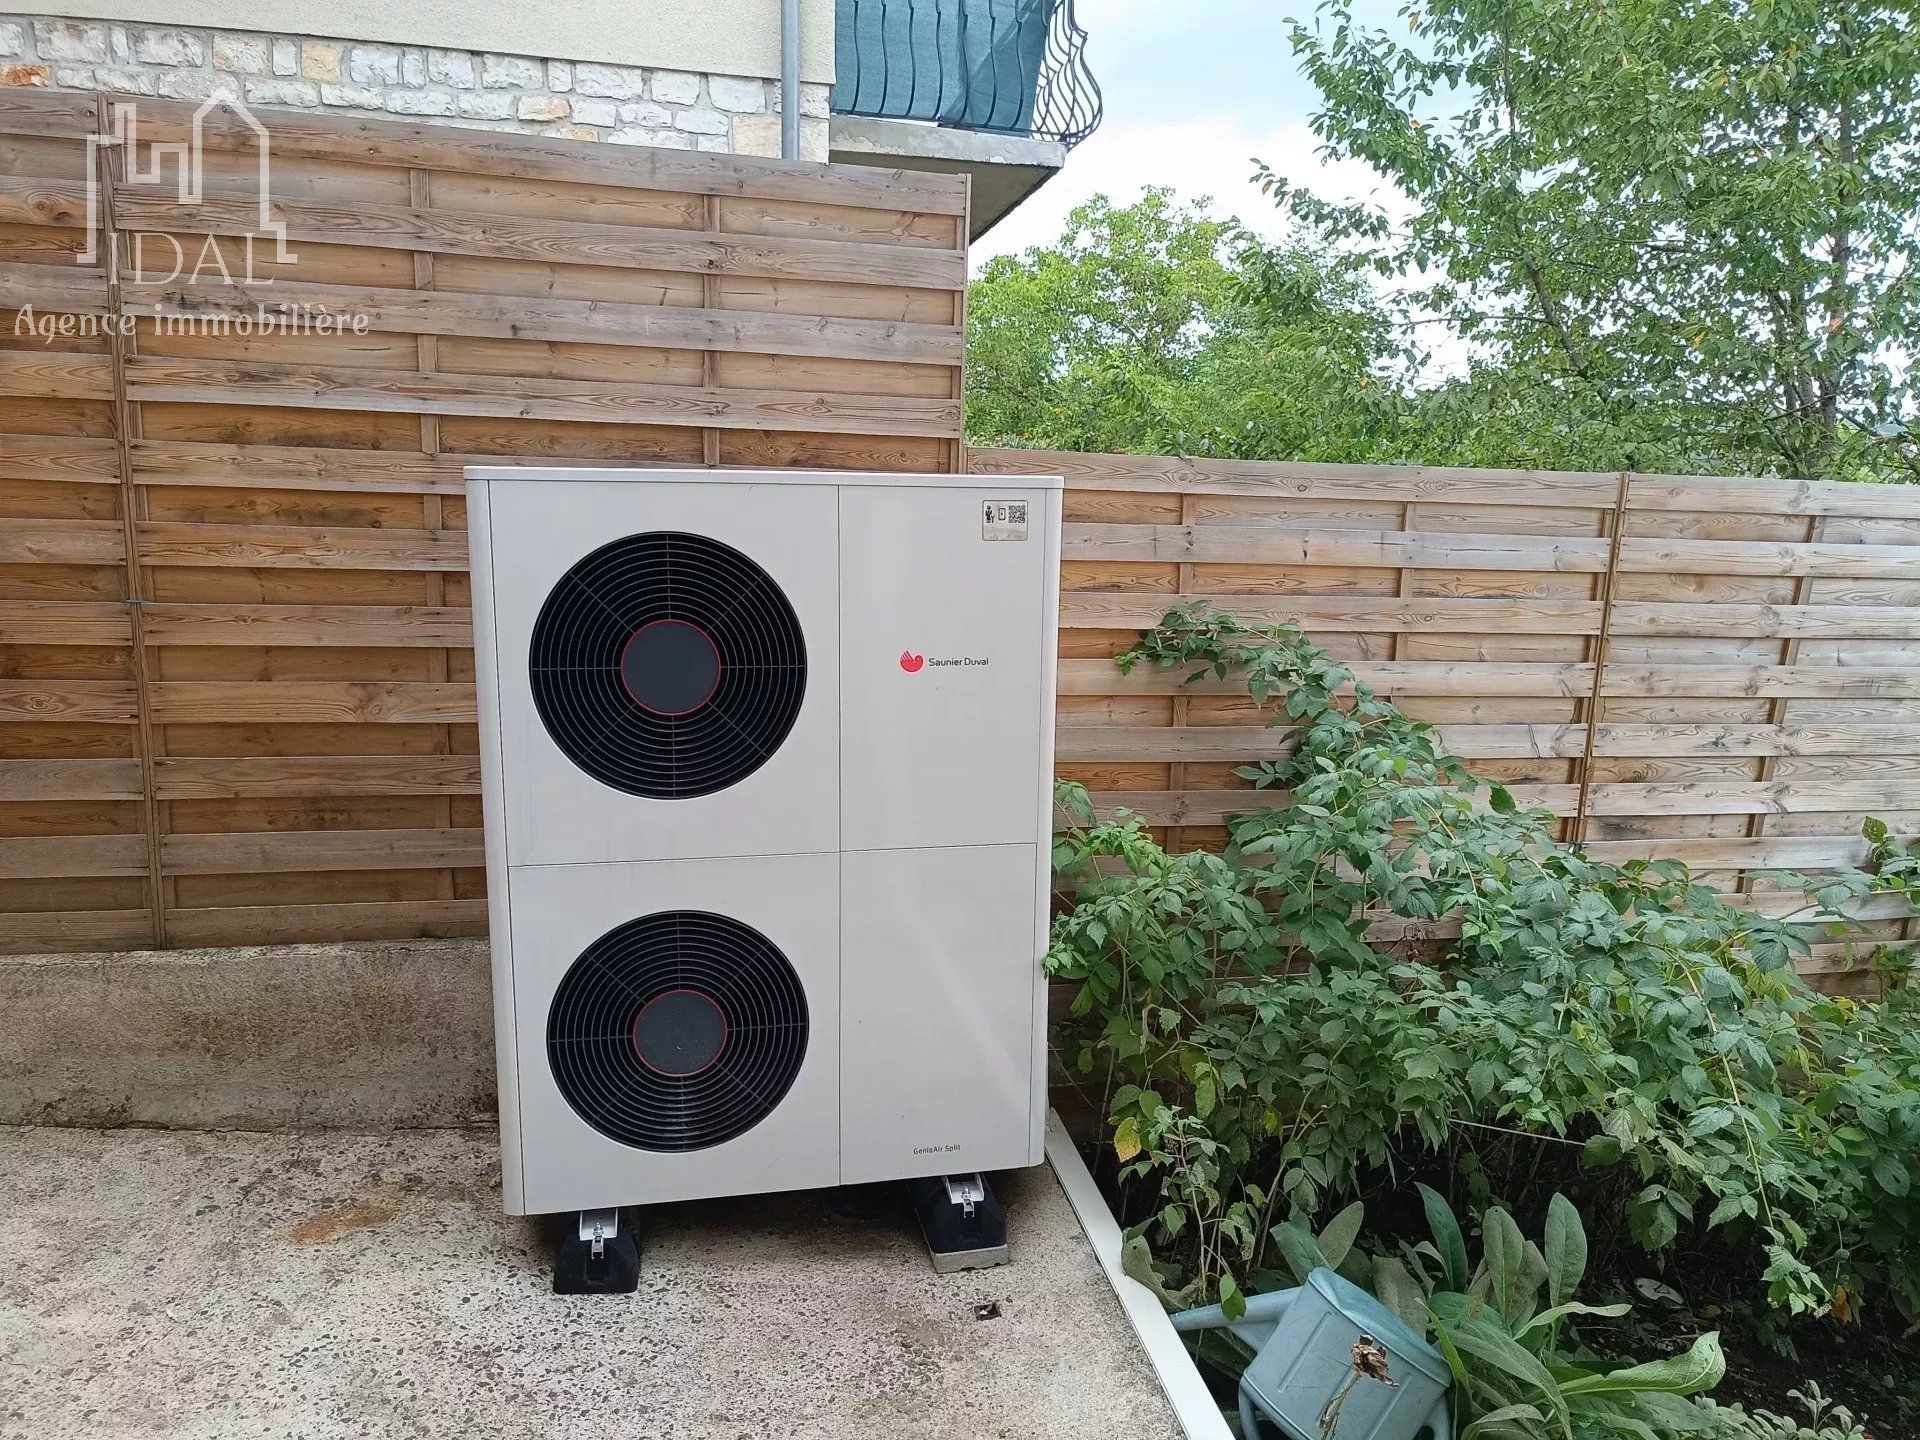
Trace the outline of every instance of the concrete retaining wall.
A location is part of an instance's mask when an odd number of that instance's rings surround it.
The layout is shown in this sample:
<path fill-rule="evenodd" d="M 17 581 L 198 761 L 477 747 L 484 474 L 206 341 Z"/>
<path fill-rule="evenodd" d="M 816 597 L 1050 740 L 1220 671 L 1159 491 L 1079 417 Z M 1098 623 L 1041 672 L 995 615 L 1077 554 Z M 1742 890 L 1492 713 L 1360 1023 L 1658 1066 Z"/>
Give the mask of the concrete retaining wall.
<path fill-rule="evenodd" d="M 0 1124 L 257 1129 L 372 1129 L 492 1124 L 495 1094 L 489 964 L 484 940 L 395 942 L 112 954 L 0 957 Z"/>

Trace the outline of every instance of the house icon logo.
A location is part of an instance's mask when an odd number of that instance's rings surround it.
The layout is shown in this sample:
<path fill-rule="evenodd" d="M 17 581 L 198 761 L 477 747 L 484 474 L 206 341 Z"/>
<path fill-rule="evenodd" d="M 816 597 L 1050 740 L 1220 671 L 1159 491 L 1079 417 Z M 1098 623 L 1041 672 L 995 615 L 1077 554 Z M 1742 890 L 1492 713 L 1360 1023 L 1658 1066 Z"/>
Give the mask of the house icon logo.
<path fill-rule="evenodd" d="M 137 101 L 116 99 L 110 107 L 110 132 L 88 136 L 87 245 L 75 260 L 82 265 L 100 265 L 99 242 L 105 228 L 99 151 L 116 147 L 124 158 L 120 177 L 115 182 L 132 192 L 175 199 L 182 206 L 200 206 L 207 201 L 206 140 L 210 116 L 221 133 L 215 148 L 222 153 L 243 153 L 250 145 L 255 155 L 251 186 L 236 181 L 226 170 L 216 170 L 215 204 L 248 206 L 247 231 L 222 225 L 220 233 L 244 243 L 246 279 L 269 284 L 272 277 L 253 275 L 255 244 L 272 240 L 271 261 L 288 266 L 298 258 L 287 246 L 287 224 L 273 214 L 269 130 L 237 96 L 222 91 L 208 99 L 194 112 L 184 140 L 141 140 Z M 235 278 L 212 233 L 208 235 L 200 259 L 187 271 L 185 248 L 169 232 L 131 232 L 135 271 L 153 279 L 142 241 L 163 241 L 172 248 L 174 265 L 166 280 L 193 279 L 211 269 L 221 281 Z M 119 233 L 109 236 L 109 248 L 117 249 Z"/>

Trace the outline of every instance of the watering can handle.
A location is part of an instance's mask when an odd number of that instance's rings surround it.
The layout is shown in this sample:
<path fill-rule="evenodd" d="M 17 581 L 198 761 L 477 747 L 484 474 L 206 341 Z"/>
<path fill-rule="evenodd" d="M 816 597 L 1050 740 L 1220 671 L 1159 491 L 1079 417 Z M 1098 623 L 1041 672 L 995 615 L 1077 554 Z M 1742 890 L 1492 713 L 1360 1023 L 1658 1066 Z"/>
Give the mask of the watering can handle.
<path fill-rule="evenodd" d="M 1451 1440 L 1451 1430 L 1450 1413 L 1446 1395 L 1442 1394 L 1435 1402 L 1434 1406 L 1423 1426 L 1430 1431 L 1431 1440 Z"/>
<path fill-rule="evenodd" d="M 1282 1291 L 1261 1293 L 1246 1297 L 1246 1307 L 1242 1316 L 1229 1320 L 1220 1305 L 1202 1307 L 1173 1314 L 1170 1318 L 1176 1331 L 1187 1332 L 1226 1328 L 1246 1324 L 1271 1324 L 1277 1322 L 1291 1305 L 1299 1293 L 1296 1288 Z"/>

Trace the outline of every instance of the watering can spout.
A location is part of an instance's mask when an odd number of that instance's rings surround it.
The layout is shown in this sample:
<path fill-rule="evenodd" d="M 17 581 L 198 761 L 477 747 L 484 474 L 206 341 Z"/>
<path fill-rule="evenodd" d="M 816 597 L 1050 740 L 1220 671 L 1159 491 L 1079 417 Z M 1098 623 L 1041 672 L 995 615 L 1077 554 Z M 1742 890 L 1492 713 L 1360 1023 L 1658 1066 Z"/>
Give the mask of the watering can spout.
<path fill-rule="evenodd" d="M 1244 1314 L 1229 1320 L 1222 1306 L 1217 1305 L 1197 1308 L 1173 1314 L 1170 1318 L 1175 1329 L 1183 1333 L 1227 1328 L 1257 1349 L 1273 1332 L 1300 1292 L 1296 1289 L 1257 1294 L 1246 1297 Z"/>

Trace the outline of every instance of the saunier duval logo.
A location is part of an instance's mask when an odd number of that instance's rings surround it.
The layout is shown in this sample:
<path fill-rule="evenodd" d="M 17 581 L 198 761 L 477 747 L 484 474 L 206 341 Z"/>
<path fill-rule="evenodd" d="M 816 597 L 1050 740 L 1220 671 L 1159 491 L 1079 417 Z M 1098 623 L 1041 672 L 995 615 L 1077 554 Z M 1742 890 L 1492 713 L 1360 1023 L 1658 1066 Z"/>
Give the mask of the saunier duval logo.
<path fill-rule="evenodd" d="M 369 316 L 301 302 L 262 303 L 250 289 L 269 286 L 299 259 L 288 243 L 287 223 L 273 209 L 270 131 L 238 97 L 223 91 L 201 104 L 184 126 L 168 120 L 142 127 L 137 101 L 117 99 L 108 107 L 111 118 L 106 132 L 87 137 L 87 240 L 75 263 L 102 270 L 121 286 L 125 307 L 103 316 L 37 312 L 30 303 L 15 314 L 14 334 L 35 334 L 48 344 L 59 337 L 139 334 L 142 325 L 168 335 L 366 334 Z M 151 222 L 151 229 L 126 224 L 129 212 Z"/>
<path fill-rule="evenodd" d="M 902 652 L 899 660 L 900 668 L 908 674 L 917 674 L 924 668 L 971 668 L 984 667 L 990 664 L 990 658 L 965 656 L 939 657 L 927 655 L 908 649 Z"/>

